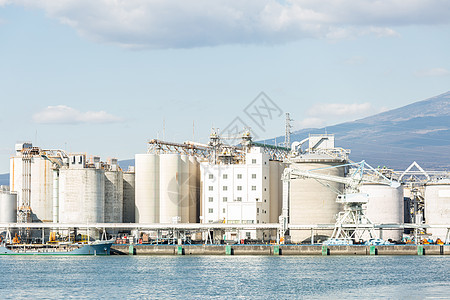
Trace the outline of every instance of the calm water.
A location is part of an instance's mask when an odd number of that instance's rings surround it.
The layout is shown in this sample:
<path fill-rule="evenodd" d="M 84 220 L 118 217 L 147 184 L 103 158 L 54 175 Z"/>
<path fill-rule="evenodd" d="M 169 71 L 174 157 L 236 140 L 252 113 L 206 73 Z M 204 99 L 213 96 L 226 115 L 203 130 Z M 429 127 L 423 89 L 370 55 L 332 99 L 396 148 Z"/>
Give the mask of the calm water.
<path fill-rule="evenodd" d="M 181 257 L 155 256 L 65 257 L 22 257 L 0 256 L 0 299 L 59 298 L 123 299 L 162 298 L 249 298 L 280 299 L 309 298 L 332 299 L 343 298 L 436 299 L 450 299 L 450 256 L 400 256 L 317 257 L 219 256 L 185 256 Z"/>

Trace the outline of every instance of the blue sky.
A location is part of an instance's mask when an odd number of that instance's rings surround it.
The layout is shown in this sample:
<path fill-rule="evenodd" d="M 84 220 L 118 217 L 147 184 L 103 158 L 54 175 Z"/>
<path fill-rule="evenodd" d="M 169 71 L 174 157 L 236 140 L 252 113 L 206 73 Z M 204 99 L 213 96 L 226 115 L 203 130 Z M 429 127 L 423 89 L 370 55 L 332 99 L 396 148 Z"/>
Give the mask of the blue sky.
<path fill-rule="evenodd" d="M 437 95 L 450 90 L 450 2 L 429 0 L 396 1 L 304 0 L 277 1 L 273 0 L 107 1 L 68 0 L 16 1 L 0 0 L 0 88 L 2 137 L 0 147 L 0 174 L 9 172 L 9 158 L 17 141 L 32 141 L 45 148 L 63 148 L 70 151 L 127 159 L 145 151 L 148 138 L 163 138 L 163 123 L 165 123 L 164 139 L 171 141 L 195 140 L 206 143 L 211 127 L 224 128 L 237 117 L 253 128 L 262 140 L 284 134 L 284 116 L 273 115 L 262 129 L 253 124 L 244 110 L 263 90 L 283 112 L 290 112 L 296 129 L 327 126 L 356 119 Z"/>

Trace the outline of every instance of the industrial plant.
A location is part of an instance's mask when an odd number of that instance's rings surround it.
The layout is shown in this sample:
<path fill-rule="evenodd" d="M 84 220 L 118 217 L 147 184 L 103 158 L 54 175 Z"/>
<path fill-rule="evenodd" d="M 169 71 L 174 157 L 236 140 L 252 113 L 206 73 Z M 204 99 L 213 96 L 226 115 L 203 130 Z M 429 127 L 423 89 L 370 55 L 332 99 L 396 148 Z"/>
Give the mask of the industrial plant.
<path fill-rule="evenodd" d="M 425 171 L 415 161 L 405 170 L 393 170 L 386 167 L 372 167 L 364 161 L 354 162 L 350 160 L 350 150 L 335 146 L 335 136 L 330 134 L 310 135 L 303 140 L 291 142 L 288 129 L 284 146 L 267 145 L 253 141 L 250 130 L 245 130 L 237 136 L 223 136 L 218 129 L 213 129 L 206 144 L 189 141 L 177 143 L 153 139 L 148 142 L 146 153 L 135 154 L 135 166 L 122 171 L 116 158 L 103 161 L 97 156 L 90 156 L 85 153 L 69 153 L 60 149 L 45 149 L 29 143 L 16 144 L 15 153 L 10 160 L 10 187 L 2 186 L 0 196 L 0 231 L 3 241 L 12 244 L 43 244 L 47 242 L 114 239 L 115 243 L 148 244 L 261 244 L 386 245 L 402 243 L 417 244 L 442 244 L 450 242 L 450 177 L 448 172 Z"/>

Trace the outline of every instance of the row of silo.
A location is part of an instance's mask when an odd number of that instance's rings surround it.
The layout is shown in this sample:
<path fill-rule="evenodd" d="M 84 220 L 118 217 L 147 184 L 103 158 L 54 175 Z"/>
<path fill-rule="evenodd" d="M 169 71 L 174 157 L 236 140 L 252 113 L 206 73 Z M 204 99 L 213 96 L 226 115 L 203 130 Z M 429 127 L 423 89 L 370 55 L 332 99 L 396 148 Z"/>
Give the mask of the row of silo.
<path fill-rule="evenodd" d="M 135 196 L 136 210 L 135 215 L 137 223 L 182 223 L 197 222 L 198 216 L 199 186 L 199 165 L 197 159 L 193 156 L 184 155 L 176 153 L 171 153 L 167 154 L 137 154 L 135 158 L 135 185 L 136 192 Z"/>
<path fill-rule="evenodd" d="M 27 161 L 23 156 L 23 149 L 18 148 L 16 155 L 10 159 L 10 177 L 11 191 L 17 194 L 18 202 L 17 206 L 22 205 L 25 191 L 29 191 L 33 222 L 87 223 L 107 222 L 112 223 L 122 223 L 125 219 L 129 222 L 134 222 L 134 172 L 127 173 L 126 178 L 117 164 L 117 159 L 110 164 L 102 164 L 97 157 L 87 163 L 85 154 L 71 154 L 68 160 L 68 164 L 64 164 L 56 170 L 50 161 L 40 156 L 38 151 L 33 152 Z M 123 215 L 127 212 L 126 219 Z"/>

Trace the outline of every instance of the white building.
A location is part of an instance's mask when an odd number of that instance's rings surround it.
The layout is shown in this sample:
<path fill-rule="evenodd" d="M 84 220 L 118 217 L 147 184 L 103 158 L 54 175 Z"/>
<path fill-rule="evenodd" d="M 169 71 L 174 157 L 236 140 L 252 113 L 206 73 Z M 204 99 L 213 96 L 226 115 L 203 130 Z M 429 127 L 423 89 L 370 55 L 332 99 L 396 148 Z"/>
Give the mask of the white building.
<path fill-rule="evenodd" d="M 201 163 L 201 223 L 253 224 L 260 224 L 278 222 L 279 210 L 281 203 L 281 188 L 277 187 L 281 185 L 281 173 L 280 162 L 269 161 L 269 155 L 262 152 L 261 148 L 253 147 L 245 155 L 245 164 L 211 164 L 207 162 Z M 226 233 L 226 239 L 255 239 L 264 240 L 275 239 L 274 234 L 268 231 L 261 231 L 250 230 L 232 233 Z M 276 187 L 276 194 L 270 191 L 271 185 Z M 276 168 L 275 175 L 271 176 L 271 168 Z M 276 202 L 271 212 L 271 203 Z"/>

